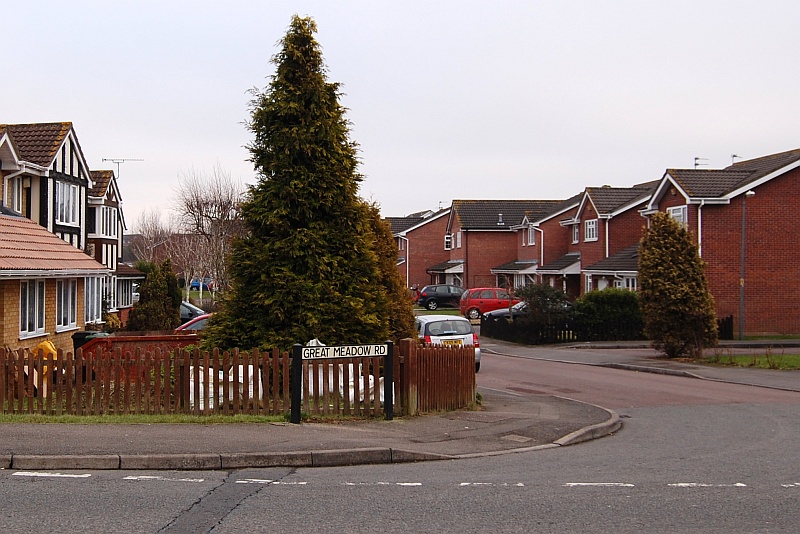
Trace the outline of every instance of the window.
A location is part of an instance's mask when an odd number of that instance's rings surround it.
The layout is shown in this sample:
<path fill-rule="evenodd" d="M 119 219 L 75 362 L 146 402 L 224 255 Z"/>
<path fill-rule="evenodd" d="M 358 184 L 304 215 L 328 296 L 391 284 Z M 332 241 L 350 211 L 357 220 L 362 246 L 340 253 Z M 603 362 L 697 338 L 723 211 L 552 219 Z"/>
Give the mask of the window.
<path fill-rule="evenodd" d="M 118 280 L 117 285 L 117 308 L 126 307 L 130 307 L 133 303 L 132 299 L 133 293 L 133 280 Z"/>
<path fill-rule="evenodd" d="M 11 197 L 10 201 L 10 205 L 11 209 L 19 213 L 23 212 L 22 211 L 23 191 L 23 185 L 21 177 L 15 177 L 10 180 Z"/>
<path fill-rule="evenodd" d="M 73 225 L 78 224 L 78 186 L 62 182 L 57 182 L 56 187 L 56 219 L 58 223 Z"/>
<path fill-rule="evenodd" d="M 667 208 L 667 213 L 683 227 L 686 228 L 688 224 L 688 214 L 687 205 L 672 207 Z"/>
<path fill-rule="evenodd" d="M 101 209 L 100 232 L 101 236 L 116 238 L 118 231 L 117 208 L 102 206 Z"/>
<path fill-rule="evenodd" d="M 452 246 L 452 234 L 445 234 L 444 239 L 444 250 L 451 250 Z"/>
<path fill-rule="evenodd" d="M 78 327 L 76 319 L 77 313 L 77 279 L 56 280 L 56 331 L 74 328 Z"/>
<path fill-rule="evenodd" d="M 598 237 L 597 224 L 597 219 L 594 219 L 585 221 L 585 232 L 584 241 L 597 241 Z"/>
<path fill-rule="evenodd" d="M 462 233 L 460 229 L 456 234 L 456 248 L 461 248 L 462 246 Z"/>
<path fill-rule="evenodd" d="M 101 298 L 102 290 L 102 277 L 87 277 L 85 280 L 85 321 L 87 324 L 100 322 L 102 318 L 102 302 Z"/>
<path fill-rule="evenodd" d="M 532 245 L 531 246 L 535 245 L 535 232 L 534 227 L 533 225 L 529 225 L 528 230 L 528 245 Z"/>
<path fill-rule="evenodd" d="M 579 241 L 579 224 L 575 224 L 572 228 L 572 243 L 578 243 Z"/>
<path fill-rule="evenodd" d="M 585 292 L 589 292 L 593 290 L 593 284 L 592 275 L 590 274 L 586 274 L 585 277 Z"/>
<path fill-rule="evenodd" d="M 20 338 L 29 337 L 44 334 L 45 304 L 45 284 L 44 280 L 23 280 L 20 284 Z"/>
<path fill-rule="evenodd" d="M 614 283 L 614 287 L 617 288 L 626 289 L 630 291 L 637 291 L 638 287 L 638 281 L 637 277 L 633 276 L 627 276 L 620 279 L 615 279 Z"/>

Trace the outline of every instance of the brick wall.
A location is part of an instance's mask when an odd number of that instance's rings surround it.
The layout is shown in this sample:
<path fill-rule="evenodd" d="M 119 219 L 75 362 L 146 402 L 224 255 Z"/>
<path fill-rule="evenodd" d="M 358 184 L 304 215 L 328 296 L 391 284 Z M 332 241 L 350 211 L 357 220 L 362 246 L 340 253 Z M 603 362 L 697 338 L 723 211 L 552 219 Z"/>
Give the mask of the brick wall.
<path fill-rule="evenodd" d="M 496 276 L 490 272 L 492 268 L 515 260 L 517 252 L 516 241 L 520 236 L 514 231 L 471 231 L 463 232 L 462 239 L 462 249 L 454 249 L 452 258 L 460 257 L 465 260 L 464 269 L 464 285 L 468 288 L 489 286 L 493 287 L 496 283 Z"/>
<path fill-rule="evenodd" d="M 408 243 L 406 243 L 407 251 L 399 253 L 406 256 L 408 264 L 408 283 L 409 287 L 416 285 L 420 288 L 431 283 L 431 275 L 426 272 L 427 268 L 450 259 L 450 252 L 444 249 L 444 236 L 447 228 L 448 216 L 442 216 L 427 223 L 407 233 Z M 402 279 L 406 280 L 406 265 L 399 265 L 398 269 Z"/>
<path fill-rule="evenodd" d="M 47 335 L 24 339 L 20 339 L 19 319 L 20 315 L 19 307 L 20 303 L 20 280 L 0 280 L 0 293 L 2 297 L 2 311 L 0 311 L 0 318 L 2 326 L 3 346 L 14 349 L 23 348 L 32 349 L 44 340 L 52 341 L 56 348 L 71 352 L 73 348 L 72 334 L 82 329 L 84 325 L 84 302 L 83 298 L 84 286 L 84 278 L 78 278 L 77 328 L 62 332 L 56 332 L 56 279 L 49 279 L 45 281 L 45 331 Z"/>

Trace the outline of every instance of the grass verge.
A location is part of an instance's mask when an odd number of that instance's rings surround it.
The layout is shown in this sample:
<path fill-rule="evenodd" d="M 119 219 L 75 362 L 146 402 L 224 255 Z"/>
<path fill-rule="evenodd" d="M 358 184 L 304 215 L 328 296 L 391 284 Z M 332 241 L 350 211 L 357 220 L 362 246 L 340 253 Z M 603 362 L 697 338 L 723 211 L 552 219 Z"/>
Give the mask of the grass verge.
<path fill-rule="evenodd" d="M 700 361 L 699 363 L 722 366 L 743 367 L 782 370 L 800 370 L 800 354 L 788 354 L 783 352 L 777 353 L 770 349 L 767 349 L 763 352 L 748 354 L 734 354 L 730 351 L 717 351 L 712 355 Z"/>

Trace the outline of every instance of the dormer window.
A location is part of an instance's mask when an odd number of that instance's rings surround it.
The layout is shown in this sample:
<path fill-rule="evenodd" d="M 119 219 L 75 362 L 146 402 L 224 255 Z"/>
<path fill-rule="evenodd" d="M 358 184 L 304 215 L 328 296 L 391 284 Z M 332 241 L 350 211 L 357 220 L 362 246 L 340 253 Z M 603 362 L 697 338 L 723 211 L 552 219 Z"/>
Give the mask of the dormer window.
<path fill-rule="evenodd" d="M 11 197 L 10 200 L 10 208 L 17 213 L 22 213 L 23 195 L 23 186 L 22 177 L 15 177 L 10 180 Z"/>
<path fill-rule="evenodd" d="M 56 222 L 63 224 L 74 225 L 78 225 L 78 186 L 62 182 L 57 182 L 56 187 Z"/>

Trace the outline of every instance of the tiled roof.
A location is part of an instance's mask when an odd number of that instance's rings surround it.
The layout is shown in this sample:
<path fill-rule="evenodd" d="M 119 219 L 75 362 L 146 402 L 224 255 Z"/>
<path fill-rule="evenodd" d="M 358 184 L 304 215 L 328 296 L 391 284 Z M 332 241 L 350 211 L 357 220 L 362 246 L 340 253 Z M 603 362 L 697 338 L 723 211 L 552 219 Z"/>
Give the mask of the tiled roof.
<path fill-rule="evenodd" d="M 550 211 L 556 206 L 563 202 L 562 200 L 454 200 L 452 204 L 454 213 L 463 229 L 507 229 L 522 222 L 523 218 L 527 213 L 530 220 L 537 220 Z"/>
<path fill-rule="evenodd" d="M 684 191 L 691 197 L 709 198 L 720 197 L 734 190 L 742 183 L 747 183 L 752 173 L 748 171 L 718 170 L 705 169 L 668 169 L 667 172 Z"/>
<path fill-rule="evenodd" d="M 6 124 L 0 125 L 0 131 L 6 130 L 19 152 L 19 157 L 24 161 L 45 167 L 49 167 L 66 136 L 72 128 L 72 122 L 60 122 L 56 123 L 14 124 Z"/>
<path fill-rule="evenodd" d="M 449 260 L 429 267 L 425 270 L 430 273 L 439 272 L 437 273 L 446 272 L 455 272 L 450 270 L 454 269 L 458 270 L 459 268 L 463 269 L 463 260 Z"/>
<path fill-rule="evenodd" d="M 95 261 L 82 251 L 70 245 L 31 220 L 25 218 L 0 215 L 0 277 L 11 271 L 49 271 L 55 276 L 61 273 L 96 272 L 107 271 L 106 267 Z"/>
<path fill-rule="evenodd" d="M 789 151 L 738 162 L 722 170 L 706 169 L 668 169 L 667 172 L 690 197 L 703 198 L 713 198 L 722 197 L 753 182 L 800 160 L 800 148 Z"/>
<path fill-rule="evenodd" d="M 639 201 L 646 201 L 654 191 L 660 181 L 654 181 L 626 188 L 620 188 L 607 186 L 599 187 L 586 187 L 586 193 L 591 199 L 598 213 L 603 215 L 609 214 L 626 205 Z"/>
<path fill-rule="evenodd" d="M 580 261 L 581 257 L 580 252 L 571 252 L 564 255 L 550 263 L 542 266 L 537 270 L 541 271 L 560 271 Z"/>
<path fill-rule="evenodd" d="M 386 217 L 385 220 L 389 222 L 391 229 L 392 233 L 395 234 L 402 232 L 407 229 L 415 225 L 423 220 L 423 217 L 407 216 L 409 217 Z"/>
<path fill-rule="evenodd" d="M 726 170 L 745 171 L 753 172 L 752 180 L 760 178 L 790 164 L 800 160 L 800 149 L 795 149 L 789 151 L 737 162 L 726 168 Z"/>
<path fill-rule="evenodd" d="M 499 266 L 494 267 L 490 270 L 493 272 L 517 272 L 534 267 L 538 264 L 537 260 L 518 260 L 509 262 Z"/>
<path fill-rule="evenodd" d="M 94 185 L 89 192 L 89 196 L 97 197 L 101 197 L 105 195 L 111 180 L 113 177 L 113 170 L 99 170 L 97 171 L 90 171 L 91 178 Z"/>
<path fill-rule="evenodd" d="M 613 255 L 603 259 L 590 266 L 583 269 L 585 271 L 621 272 L 634 272 L 638 271 L 638 244 L 635 244 Z"/>
<path fill-rule="evenodd" d="M 136 268 L 121 262 L 117 264 L 116 273 L 118 277 L 129 278 L 145 278 L 146 274 Z"/>
<path fill-rule="evenodd" d="M 526 211 L 525 215 L 531 223 L 544 220 L 563 212 L 579 204 L 584 193 L 579 193 L 568 199 L 549 205 L 548 209 L 543 213 L 537 213 L 533 211 Z"/>

